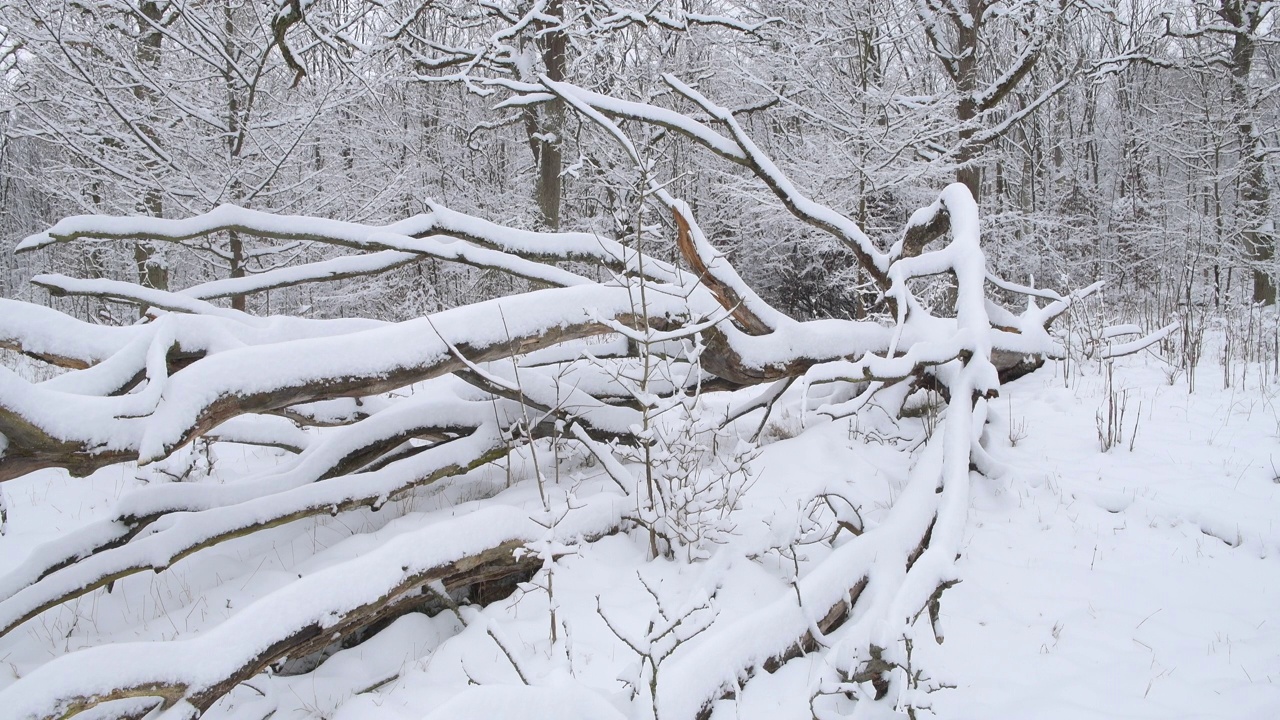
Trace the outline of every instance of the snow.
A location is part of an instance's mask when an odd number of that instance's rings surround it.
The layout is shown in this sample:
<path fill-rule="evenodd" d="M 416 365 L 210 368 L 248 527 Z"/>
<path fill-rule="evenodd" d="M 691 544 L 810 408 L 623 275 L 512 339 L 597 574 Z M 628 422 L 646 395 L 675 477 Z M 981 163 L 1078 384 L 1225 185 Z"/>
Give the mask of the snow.
<path fill-rule="evenodd" d="M 424 720 L 487 720 L 491 718 L 509 718 L 513 720 L 539 720 L 553 717 L 565 720 L 623 720 L 627 717 L 590 688 L 570 684 L 552 687 L 528 687 L 493 685 L 486 685 L 469 688 L 424 717 Z"/>
<path fill-rule="evenodd" d="M 1101 351 L 1102 358 L 1108 358 L 1131 354 L 1147 348 L 1168 336 L 1180 326 L 1176 322 L 1165 326 L 1156 331 L 1138 339 L 1127 342 L 1109 345 Z M 1104 334 L 1104 338 L 1109 336 Z"/>
<path fill-rule="evenodd" d="M 537 303 L 513 296 L 446 311 L 433 316 L 342 337 L 305 339 L 263 347 L 248 347 L 215 355 L 176 374 L 167 383 L 168 393 L 150 416 L 138 447 L 144 461 L 166 456 L 205 410 L 221 397 L 232 394 L 245 396 L 295 387 L 332 378 L 384 377 L 411 372 L 421 379 L 444 373 L 450 353 L 444 339 L 477 351 L 528 338 L 536 338 L 556 328 L 585 324 L 588 319 L 583 307 L 605 316 L 634 312 L 633 298 L 626 288 L 582 287 L 537 292 Z M 659 296 L 650 311 L 660 313 L 665 303 L 674 315 L 681 306 L 674 300 Z M 261 369 L 249 376 L 239 369 L 248 366 Z"/>
<path fill-rule="evenodd" d="M 170 310 L 195 314 L 204 314 L 234 319 L 257 319 L 240 311 L 219 307 L 198 299 L 179 296 L 163 291 L 139 286 L 133 283 L 106 279 L 80 279 L 57 274 L 40 274 L 33 277 L 31 281 L 35 285 L 52 289 L 58 292 L 80 295 L 95 295 L 107 298 L 122 298 L 137 299 L 141 304 L 157 306 Z"/>
<path fill-rule="evenodd" d="M 552 90 L 615 137 L 638 164 L 645 162 L 611 116 L 670 126 L 749 168 L 799 217 L 850 243 L 884 285 L 898 322 L 792 321 L 757 296 L 702 233 L 687 206 L 654 181 L 650 194 L 687 223 L 690 245 L 717 287 L 591 233 L 526 233 L 428 203 L 430 212 L 385 227 L 279 216 L 226 206 L 191 220 L 71 218 L 21 244 L 23 251 L 78 237 L 179 239 L 232 227 L 280 240 L 313 239 L 370 253 L 169 293 L 111 281 L 38 276 L 50 289 L 110 296 L 163 308 L 133 328 L 98 328 L 16 302 L 0 324 L 0 345 L 86 367 L 34 384 L 7 367 L 0 372 L 0 412 L 27 421 L 16 428 L 117 462 L 77 481 L 51 469 L 6 481 L 0 573 L 0 718 L 58 718 L 109 693 L 170 699 L 157 718 L 573 718 L 896 718 L 927 711 L 942 717 L 1273 717 L 1279 710 L 1280 507 L 1275 370 L 1200 367 L 1196 393 L 1154 349 L 1176 329 L 1117 325 L 1088 332 L 1087 352 L 1001 387 L 992 355 L 998 350 L 1055 359 L 1068 351 L 1045 327 L 1098 286 L 1065 295 L 1007 281 L 988 273 L 977 206 L 965 185 L 951 184 L 907 223 L 918 227 L 946 212 L 951 235 L 941 247 L 912 257 L 880 252 L 849 218 L 802 195 L 724 109 L 669 75 L 666 83 L 725 127 L 732 139 L 686 117 L 545 80 L 520 91 Z M 552 287 L 394 323 L 257 318 L 207 301 L 233 293 L 379 271 L 424 256 L 499 269 Z M 736 371 L 781 379 L 766 390 L 685 395 L 709 375 L 696 363 L 710 342 L 735 353 Z M 527 560 L 530 574 L 486 599 L 489 578 L 466 588 L 454 573 L 498 552 Z M 913 280 L 947 273 L 957 280 L 954 307 L 936 313 L 912 293 Z M 617 274 L 601 285 L 553 263 L 597 261 Z M 1027 297 L 1018 315 L 988 300 L 987 284 Z M 300 657 L 280 657 L 282 644 L 300 635 L 317 641 Z M 406 614 L 351 622 L 347 613 L 385 606 Z M 90 712 L 141 711 L 146 701 L 128 697 Z M 924 366 L 946 393 L 912 387 Z M 724 321 L 740 300 L 752 333 Z M 1103 425 L 1117 403 L 1131 409 L 1118 430 Z M 639 312 L 673 322 L 661 330 L 633 323 Z M 201 358 L 169 373 L 173 349 Z M 602 438 L 631 435 L 641 447 L 622 449 Z M 794 384 L 786 366 L 802 362 L 810 369 Z M 915 420 L 896 412 L 909 403 L 926 414 Z M 183 446 L 213 423 L 199 447 Z"/>
<path fill-rule="evenodd" d="M 208 433 L 207 437 L 212 440 L 223 442 L 265 445 L 285 448 L 300 452 L 306 448 L 310 442 L 310 436 L 291 421 L 281 417 L 257 415 L 245 415 L 230 419 Z"/>
<path fill-rule="evenodd" d="M 1206 365 L 1193 395 L 1183 382 L 1171 386 L 1154 356 L 1138 355 L 1116 361 L 1115 382 L 1144 403 L 1135 448 L 1099 452 L 1094 419 L 1106 390 L 1095 366 L 1076 367 L 1065 381 L 1058 362 L 1003 388 L 1001 397 L 979 403 L 968 421 L 954 404 L 908 472 L 903 449 L 867 441 L 865 419 L 811 423 L 806 433 L 766 446 L 731 541 L 700 566 L 647 560 L 640 537 L 622 535 L 576 545 L 573 539 L 607 526 L 634 507 L 633 500 L 582 485 L 554 534 L 573 549 L 555 563 L 555 603 L 563 629 L 555 646 L 546 637 L 547 593 L 531 584 L 506 601 L 464 613 L 465 626 L 447 612 L 430 619 L 414 613 L 300 676 L 255 676 L 210 710 L 212 720 L 258 717 L 271 711 L 338 720 L 439 717 L 631 717 L 630 693 L 616 678 L 635 672 L 637 658 L 605 627 L 594 609 L 597 595 L 620 632 L 641 635 L 656 608 L 639 584 L 643 577 L 672 608 L 711 601 L 713 623 L 659 666 L 659 700 L 665 716 L 684 716 L 747 678 L 733 658 L 760 660 L 783 651 L 864 576 L 860 614 L 823 640 L 828 647 L 784 664 L 773 673 L 755 672 L 733 699 L 713 702 L 712 718 L 809 718 L 812 694 L 840 687 L 832 669 L 856 667 L 864 643 L 888 644 L 887 656 L 902 662 L 901 636 L 916 641 L 912 660 L 927 671 L 921 689 L 898 685 L 889 698 L 926 704 L 940 717 L 1027 718 L 1151 717 L 1268 718 L 1280 707 L 1275 647 L 1280 644 L 1279 491 L 1269 458 L 1277 454 L 1273 386 L 1219 389 L 1217 367 Z M 70 650 L 48 646 L 41 623 L 66 628 L 64 611 L 52 610 L 0 641 L 22 679 L 0 676 L 0 704 L 15 718 L 29 717 L 47 697 L 93 691 L 122 677 L 164 677 L 194 688 L 211 681 L 256 647 L 305 622 L 324 622 L 409 573 L 504 538 L 541 541 L 547 535 L 535 489 L 494 478 L 501 507 L 479 502 L 443 503 L 394 517 L 376 530 L 351 533 L 324 517 L 282 526 L 254 545 L 245 540 L 199 552 L 159 575 L 124 578 L 113 594 L 93 593 L 98 622 L 72 630 Z M 355 426 L 313 430 L 341 443 L 314 443 L 293 460 L 262 456 L 252 482 L 139 486 L 115 502 L 110 471 L 56 483 L 46 472 L 5 484 L 13 522 L 0 547 L 6 557 L 26 554 L 58 526 L 83 545 L 110 539 L 111 516 L 185 504 L 210 507 L 161 524 L 126 546 L 99 556 L 167 562 L 146 548 L 172 547 L 219 516 L 232 523 L 302 502 L 325 503 L 353 494 L 362 476 L 348 476 L 341 485 L 310 482 L 347 449 L 414 425 L 471 412 L 450 379 L 442 378 L 427 392 L 381 407 Z M 839 491 L 860 507 L 868 530 L 827 550 L 787 534 L 804 514 L 803 498 Z M 980 429 L 985 408 L 988 451 L 1006 472 L 979 476 L 944 458 L 967 426 Z M 151 615 L 150 631 L 120 623 L 125 604 L 177 591 L 186 582 L 194 593 Z M 928 617 L 906 617 L 945 577 L 962 580 L 942 595 L 941 646 L 933 642 Z M 416 478 L 454 443 L 366 476 L 385 491 L 393 478 Z M 901 561 L 936 510 L 935 544 L 905 573 Z M 85 522 L 47 510 L 75 496 L 97 499 Z M 523 685 L 485 629 L 495 623 L 532 683 Z M 264 569 L 234 558 L 264 544 L 285 556 Z M 782 396 L 773 424 L 794 422 L 796 387 Z M 799 576 L 773 547 L 799 550 Z M 443 493 L 484 486 L 482 470 Z M 843 697 L 820 695 L 816 706 L 824 718 Z M 176 635 L 167 628 L 199 620 L 207 607 L 224 609 Z M 6 588 L 24 573 L 6 561 Z M 1013 446 L 1006 437 L 1020 423 L 1028 430 Z M 315 549 L 314 532 L 338 534 Z M 127 644 L 77 649 L 109 640 Z M 510 374 L 508 362 L 487 369 Z"/>
<path fill-rule="evenodd" d="M 312 483 L 263 495 L 264 488 L 253 488 L 255 495 L 234 504 L 221 504 L 196 512 L 178 513 L 150 527 L 144 536 L 123 546 L 99 552 L 69 567 L 52 572 L 38 583 L 24 586 L 29 574 L 7 582 L 0 605 L 0 628 L 8 629 L 64 595 L 77 595 L 106 583 L 115 577 L 149 569 L 161 570 L 209 542 L 235 537 L 247 529 L 270 526 L 353 505 L 380 505 L 409 489 L 428 482 L 435 471 L 464 463 L 491 447 L 501 445 L 495 427 L 483 426 L 471 436 L 373 472 L 349 476 L 341 483 Z M 94 527 L 94 540 L 111 531 Z M 276 486 L 294 478 L 277 478 Z M 138 513 L 136 506 L 125 513 Z M 48 560 L 41 557 L 38 561 L 47 565 Z"/>
<path fill-rule="evenodd" d="M 512 540 L 532 540 L 543 536 L 542 528 L 516 509 L 484 510 L 393 539 L 358 558 L 304 576 L 205 633 L 189 640 L 142 643 L 125 643 L 88 649 L 53 660 L 0 691 L 0 705 L 16 719 L 45 716 L 63 707 L 49 704 L 51 698 L 89 697 L 103 694 L 115 687 L 143 686 L 158 679 L 181 687 L 189 695 L 220 682 L 274 642 L 316 623 L 322 628 L 334 625 L 342 614 L 375 600 L 407 581 L 473 553 Z M 563 522 L 571 530 L 567 538 L 608 528 L 588 504 L 585 523 Z M 592 504 L 621 505 L 601 495 Z M 184 661 L 195 656 L 199 664 Z"/>
<path fill-rule="evenodd" d="M 569 260 L 591 260 L 635 271 L 638 267 L 636 254 L 610 238 L 583 232 L 543 233 L 514 229 L 451 210 L 437 203 L 429 203 L 430 212 L 381 227 L 305 216 L 278 215 L 226 204 L 202 215 L 181 219 L 91 216 L 66 217 L 46 231 L 23 239 L 16 248 L 18 252 L 32 251 L 55 243 L 87 238 L 127 239 L 141 237 L 180 241 L 222 230 L 237 230 L 268 238 L 287 240 L 308 240 L 372 251 L 372 255 L 354 256 L 278 270 L 265 279 L 226 280 L 188 290 L 190 298 L 210 298 L 265 287 L 264 283 L 295 284 L 338 274 L 362 274 L 402 264 L 402 258 L 382 252 L 412 253 L 499 269 L 555 285 L 576 285 L 586 282 L 585 277 L 527 258 L 536 257 Z M 661 280 L 673 279 L 677 272 L 667 263 L 651 259 L 646 262 L 648 274 Z M 102 281 L 76 281 L 92 285 Z"/>
<path fill-rule="evenodd" d="M 110 357 L 136 336 L 148 332 L 142 328 L 116 328 L 87 323 L 42 306 L 0 298 L 0 347 L 11 348 L 35 354 L 45 354 L 77 360 L 86 366 Z"/>
<path fill-rule="evenodd" d="M 658 126 L 674 128 L 703 144 L 721 156 L 741 160 L 746 158 L 741 149 L 733 142 L 704 124 L 676 112 L 649 104 L 632 102 L 599 94 L 580 88 L 572 88 L 573 95 L 587 105 L 610 115 L 639 118 Z M 504 82 L 505 86 L 527 95 L 546 91 L 542 84 Z"/>
<path fill-rule="evenodd" d="M 590 286 L 539 291 L 535 303 L 516 295 L 394 325 L 356 321 L 303 321 L 245 316 L 248 325 L 223 317 L 167 315 L 131 334 L 120 333 L 121 340 L 141 336 L 131 355 L 36 386 L 0 367 L 0 383 L 7 406 L 56 440 L 82 443 L 90 449 L 137 452 L 143 461 L 156 461 L 172 452 L 199 418 L 224 396 L 272 393 L 336 378 L 385 377 L 408 374 L 422 380 L 452 368 L 448 342 L 478 353 L 516 340 L 536 338 L 557 328 L 591 325 L 586 308 L 601 318 L 636 312 L 636 300 L 629 288 Z M 174 343 L 186 350 L 206 349 L 214 353 L 167 378 L 163 356 Z M 116 397 L 92 396 L 87 392 L 113 390 L 137 374 L 144 359 L 148 381 L 140 392 Z M 648 311 L 656 315 L 678 316 L 684 309 L 679 299 L 655 292 Z M 85 333 L 98 347 L 57 347 L 78 357 L 93 358 L 105 342 L 101 335 Z"/>
<path fill-rule="evenodd" d="M 419 258 L 418 254 L 389 250 L 362 255 L 338 257 L 323 261 L 298 265 L 292 265 L 240 278 L 225 278 L 196 285 L 182 290 L 180 294 L 203 299 L 209 299 L 253 292 L 269 288 L 279 288 L 311 281 L 358 274 L 370 274 L 387 270 L 409 263 Z"/>
<path fill-rule="evenodd" d="M 959 567 L 963 582 L 947 592 L 942 608 L 949 634 L 940 656 L 948 682 L 976 689 L 935 694 L 934 705 L 940 716 L 1008 718 L 1112 718 L 1117 717 L 1270 718 L 1280 709 L 1280 573 L 1275 560 L 1280 557 L 1280 490 L 1269 460 L 1278 454 L 1272 387 L 1206 391 L 1208 377 L 1189 395 L 1184 382 L 1171 387 L 1156 363 L 1136 359 L 1115 373 L 1144 404 L 1134 449 L 1099 453 L 1091 413 L 1102 402 L 1103 380 L 1090 372 L 1064 388 L 1062 378 L 1044 370 L 1005 388 L 1010 398 L 992 403 L 1006 423 L 1011 417 L 1028 428 L 1026 439 L 997 452 L 1013 469 L 1008 481 L 980 481 Z"/>

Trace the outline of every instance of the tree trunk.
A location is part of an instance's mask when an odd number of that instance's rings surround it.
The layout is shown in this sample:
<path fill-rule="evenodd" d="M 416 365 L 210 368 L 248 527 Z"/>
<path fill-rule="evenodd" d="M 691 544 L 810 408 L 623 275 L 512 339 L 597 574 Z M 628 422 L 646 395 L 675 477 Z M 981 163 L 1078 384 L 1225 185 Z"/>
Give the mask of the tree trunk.
<path fill-rule="evenodd" d="M 243 131 L 239 90 L 234 79 L 233 64 L 238 55 L 233 39 L 236 33 L 231 0 L 225 0 L 223 6 L 225 67 L 223 77 L 227 98 L 228 134 L 227 144 L 233 178 L 230 184 L 229 191 L 232 203 L 240 203 L 243 199 L 242 186 L 236 174 L 236 161 L 243 148 Z M 244 246 L 240 234 L 232 230 L 229 234 L 230 264 L 230 278 L 241 278 L 246 275 Z M 246 311 L 246 295 L 239 294 L 231 296 L 231 307 L 236 310 Z"/>
<path fill-rule="evenodd" d="M 546 104 L 539 118 L 536 156 L 538 169 L 535 193 L 541 221 L 546 228 L 554 230 L 559 229 L 562 199 L 563 135 L 565 112 L 563 100 L 557 99 Z M 544 34 L 538 42 L 547 77 L 556 82 L 565 80 L 567 66 L 567 36 L 562 30 Z M 564 0 L 550 0 L 546 12 L 555 17 L 564 17 Z"/>
<path fill-rule="evenodd" d="M 979 129 L 977 122 L 979 110 L 975 96 L 978 86 L 978 59 L 980 22 L 975 21 L 982 15 L 982 0 L 968 0 L 968 15 L 976 19 L 968 27 L 958 26 L 958 39 L 957 46 L 960 50 L 957 71 L 956 88 L 958 92 L 957 117 L 960 127 L 958 134 L 960 149 L 957 159 L 956 181 L 965 185 L 975 200 L 980 200 L 981 169 L 977 163 L 982 147 L 973 139 Z"/>
<path fill-rule="evenodd" d="M 139 4 L 139 32 L 136 50 L 136 55 L 140 66 L 155 70 L 160 67 L 162 34 L 157 28 L 163 19 L 163 5 L 155 0 L 142 0 Z M 162 258 L 157 257 L 158 250 L 151 242 L 141 241 L 134 244 L 135 267 L 139 283 L 147 287 L 164 290 L 168 289 L 168 270 Z M 163 217 L 163 200 L 159 187 L 154 185 L 144 191 L 140 209 L 146 214 L 156 217 Z M 154 95 L 146 85 L 139 84 L 134 87 L 135 97 L 145 101 L 151 101 Z M 148 123 L 141 122 L 140 129 L 152 143 L 159 144 L 158 135 Z M 158 161 L 152 160 L 146 164 L 149 171 L 158 168 Z M 146 312 L 146 307 L 139 307 L 140 315 Z"/>
<path fill-rule="evenodd" d="M 1275 230 L 1269 226 L 1270 189 L 1267 183 L 1264 144 L 1256 131 L 1251 105 L 1251 94 L 1249 84 L 1256 47 L 1255 34 L 1265 14 L 1254 0 L 1225 0 L 1219 13 L 1236 27 L 1231 54 L 1231 94 L 1240 154 L 1240 187 L 1238 219 L 1245 258 L 1249 263 L 1253 279 L 1253 302 L 1272 306 L 1276 301 L 1277 290 L 1270 269 L 1275 253 Z"/>

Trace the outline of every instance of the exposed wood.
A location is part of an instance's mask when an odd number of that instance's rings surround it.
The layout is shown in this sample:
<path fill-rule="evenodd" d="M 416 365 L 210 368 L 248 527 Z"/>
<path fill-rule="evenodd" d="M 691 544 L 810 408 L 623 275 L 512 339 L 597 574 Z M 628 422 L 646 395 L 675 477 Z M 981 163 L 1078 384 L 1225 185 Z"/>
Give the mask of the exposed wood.
<path fill-rule="evenodd" d="M 672 210 L 677 228 L 677 246 L 685 260 L 697 275 L 699 280 L 708 287 L 719 302 L 749 335 L 765 335 L 773 330 L 745 306 L 742 299 L 733 288 L 720 281 L 708 266 L 694 245 L 688 221 L 679 210 Z"/>
<path fill-rule="evenodd" d="M 950 215 L 945 205 L 932 215 L 929 222 L 918 225 L 909 225 L 904 233 L 902 257 L 914 257 L 919 255 L 928 244 L 942 237 L 950 231 Z"/>
<path fill-rule="evenodd" d="M 201 714 L 238 685 L 284 657 L 306 655 L 381 620 L 408 602 L 421 601 L 417 596 L 422 587 L 432 582 L 443 582 L 447 590 L 482 582 L 490 582 L 503 577 L 528 571 L 530 565 L 538 565 L 542 562 L 533 554 L 517 557 L 517 551 L 523 543 L 511 541 L 451 563 L 408 575 L 376 601 L 359 606 L 326 624 L 312 623 L 294 630 L 289 635 L 274 642 L 223 678 L 198 687 L 175 681 L 154 680 L 117 687 L 108 693 L 62 698 L 54 711 L 41 716 L 39 720 L 62 720 L 107 702 L 135 697 L 158 697 L 167 708 L 184 699 Z"/>

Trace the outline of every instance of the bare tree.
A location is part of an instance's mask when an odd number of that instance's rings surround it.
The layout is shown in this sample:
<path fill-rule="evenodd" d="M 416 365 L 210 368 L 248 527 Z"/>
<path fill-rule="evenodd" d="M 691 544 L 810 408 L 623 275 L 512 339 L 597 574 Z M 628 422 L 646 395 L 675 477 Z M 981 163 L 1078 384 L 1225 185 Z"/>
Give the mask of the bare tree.
<path fill-rule="evenodd" d="M 1192 61 L 1206 68 L 1221 68 L 1228 73 L 1232 118 L 1238 149 L 1238 202 L 1236 222 L 1243 252 L 1251 268 L 1254 302 L 1272 306 L 1277 299 L 1274 262 L 1276 237 L 1267 162 L 1274 149 L 1268 147 L 1264 117 L 1275 105 L 1270 101 L 1276 87 L 1262 88 L 1257 86 L 1255 60 L 1262 45 L 1275 42 L 1274 6 L 1252 0 L 1223 0 L 1215 5 L 1197 5 L 1186 26 L 1176 28 L 1169 24 L 1171 34 L 1185 39 L 1211 38 L 1216 42 L 1197 48 L 1203 53 Z"/>
<path fill-rule="evenodd" d="M 1069 72 L 1030 101 L 1015 109 L 1001 112 L 1001 105 L 1041 61 L 1076 8 L 1067 2 L 1033 0 L 1011 3 L 998 3 L 987 0 L 966 0 L 962 4 L 928 0 L 917 6 L 930 49 L 954 88 L 956 144 L 952 150 L 957 167 L 956 180 L 966 185 L 975 198 L 979 196 L 982 174 L 978 161 L 985 147 L 1006 132 L 1012 125 L 1033 112 L 1066 86 L 1071 77 Z M 1017 38 L 1011 45 L 1001 38 Z"/>
<path fill-rule="evenodd" d="M 64 212 L 141 212 L 158 217 L 204 212 L 224 202 L 280 208 L 306 207 L 312 195 L 298 189 L 314 176 L 307 154 L 323 152 L 319 141 L 324 116 L 340 104 L 358 100 L 363 90 L 352 74 L 331 73 L 322 84 L 292 88 L 294 76 L 277 51 L 272 16 L 247 3 L 170 3 L 151 1 L 81 5 L 32 1 L 8 4 L 6 30 L 11 41 L 22 46 L 10 71 L 13 82 L 6 92 L 14 108 L 6 133 L 17 141 L 37 145 L 47 160 L 38 170 L 22 168 L 25 182 L 56 199 Z M 286 256 L 246 246 L 242 238 L 234 235 L 173 248 L 142 241 L 134 244 L 132 262 L 142 285 L 166 290 L 174 274 L 240 277 L 278 265 Z M 299 50 L 301 59 L 316 62 L 326 46 Z M 235 308 L 244 309 L 245 297 L 232 298 Z"/>
<path fill-rule="evenodd" d="M 409 54 L 422 80 L 453 82 L 484 95 L 486 80 L 503 77 L 531 83 L 540 72 L 556 82 L 569 81 L 608 87 L 616 95 L 637 76 L 644 76 L 653 39 L 707 27 L 726 29 L 736 33 L 754 33 L 768 19 L 745 7 L 730 15 L 711 15 L 677 8 L 667 9 L 660 4 L 641 7 L 609 1 L 541 0 L 534 2 L 441 5 L 428 7 L 414 1 L 398 13 L 405 19 L 393 23 L 395 50 Z M 517 121 L 522 127 L 536 168 L 533 194 L 543 228 L 560 229 L 564 191 L 565 157 L 570 140 L 565 111 L 557 99 L 544 103 L 525 105 L 501 123 Z M 622 73 L 602 72 L 601 62 L 612 64 L 611 53 L 623 58 L 629 69 Z M 460 38 L 457 28 L 470 28 Z M 602 47 L 617 47 L 616 52 L 603 51 Z"/>

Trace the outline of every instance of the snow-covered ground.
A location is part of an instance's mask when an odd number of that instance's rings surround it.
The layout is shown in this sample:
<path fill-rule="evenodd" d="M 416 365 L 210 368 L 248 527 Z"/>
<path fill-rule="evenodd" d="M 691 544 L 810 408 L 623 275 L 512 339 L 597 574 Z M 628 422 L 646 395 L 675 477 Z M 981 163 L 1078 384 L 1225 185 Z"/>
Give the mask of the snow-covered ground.
<path fill-rule="evenodd" d="M 916 642 L 912 670 L 920 670 L 917 717 L 965 718 L 1280 718 L 1280 387 L 1260 383 L 1255 373 L 1224 390 L 1220 367 L 1205 362 L 1194 394 L 1182 377 L 1170 384 L 1162 361 L 1144 354 L 1118 361 L 1112 385 L 1128 399 L 1122 442 L 1105 454 L 1099 448 L 1098 419 L 1109 390 L 1095 363 L 1064 375 L 1056 362 L 1006 387 L 994 406 L 987 445 L 1011 471 L 999 478 L 975 477 L 959 568 L 960 582 L 941 597 L 942 646 Z M 663 640 L 645 644 L 651 625 L 684 617 L 686 634 L 712 624 L 711 634 L 796 591 L 791 582 L 833 551 L 820 544 L 804 545 L 804 500 L 838 486 L 859 507 L 868 527 L 875 526 L 907 482 L 906 449 L 920 438 L 916 420 L 900 428 L 820 421 L 802 432 L 794 413 L 779 410 L 765 435 L 776 438 L 755 461 L 757 473 L 722 545 L 701 562 L 647 561 L 643 534 L 610 536 L 575 549 L 509 597 L 481 610 L 406 615 L 363 643 L 338 652 L 308 673 L 256 677 L 233 690 L 206 716 L 218 720 L 489 718 L 617 719 L 633 715 L 626 679 L 636 679 L 643 667 L 635 647 L 661 653 Z M 362 511 L 301 521 L 205 550 L 158 575 L 136 575 L 39 616 L 0 640 L 0 691 L 59 654 L 106 642 L 199 638 L 249 604 L 306 577 L 371 551 L 374 541 L 413 532 L 440 518 L 478 512 L 481 497 L 524 509 L 538 505 L 536 489 L 491 466 L 377 512 Z M 119 499 L 142 485 L 134 468 L 112 467 L 81 480 L 48 470 L 4 485 L 11 523 L 0 543 L 0 577 L 19 566 L 37 544 L 108 515 Z M 821 660 L 810 654 L 752 679 L 741 692 L 714 705 L 713 719 L 809 718 Z M 212 480 L 229 479 L 283 462 L 284 452 L 220 443 Z M 677 650 L 659 666 L 659 694 L 678 693 L 704 671 Z M 608 488 L 598 467 L 567 470 L 562 491 Z"/>
<path fill-rule="evenodd" d="M 1209 362 L 1200 367 L 1196 393 L 1188 393 L 1185 377 L 1169 385 L 1161 362 L 1139 355 L 1118 366 L 1114 386 L 1128 390 L 1130 420 L 1139 424 L 1130 452 L 1128 429 L 1122 447 L 1099 453 L 1096 413 L 1103 405 L 1106 381 L 1095 371 L 1065 383 L 1047 369 L 1007 386 L 1001 406 L 1026 437 L 1000 454 L 1015 470 L 1010 482 L 976 482 L 967 539 L 959 566 L 964 581 L 946 594 L 942 612 L 947 633 L 937 672 L 959 688 L 936 696 L 939 716 L 950 718 L 1280 718 L 1280 429 L 1280 387 L 1259 387 L 1255 373 L 1244 386 L 1223 390 L 1221 368 Z"/>

